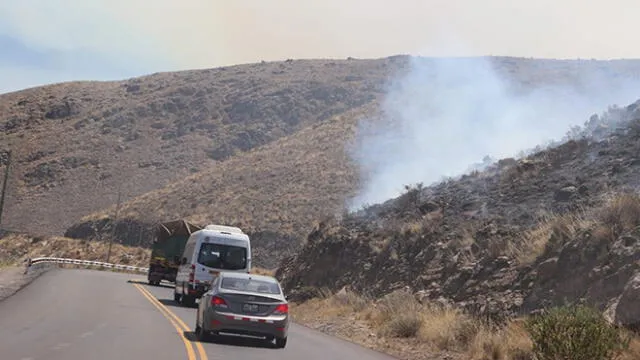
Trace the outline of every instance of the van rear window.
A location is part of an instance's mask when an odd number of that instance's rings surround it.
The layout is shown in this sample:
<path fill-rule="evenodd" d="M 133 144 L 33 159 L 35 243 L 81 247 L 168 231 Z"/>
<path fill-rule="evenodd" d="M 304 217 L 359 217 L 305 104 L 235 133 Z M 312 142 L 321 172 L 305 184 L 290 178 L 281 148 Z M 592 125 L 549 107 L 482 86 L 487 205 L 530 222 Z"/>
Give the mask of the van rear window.
<path fill-rule="evenodd" d="M 220 269 L 233 270 L 240 270 L 246 268 L 247 262 L 247 249 L 243 247 L 211 243 L 202 243 L 198 255 L 198 263 L 207 267 Z"/>

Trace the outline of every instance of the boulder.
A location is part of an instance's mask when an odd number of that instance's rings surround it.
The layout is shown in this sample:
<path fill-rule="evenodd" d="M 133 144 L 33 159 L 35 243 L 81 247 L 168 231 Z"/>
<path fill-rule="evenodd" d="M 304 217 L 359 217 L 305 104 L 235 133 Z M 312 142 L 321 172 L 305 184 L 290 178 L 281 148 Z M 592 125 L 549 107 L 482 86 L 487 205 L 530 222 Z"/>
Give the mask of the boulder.
<path fill-rule="evenodd" d="M 617 303 L 615 310 L 615 322 L 635 329 L 640 329 L 640 272 L 638 272 L 628 281 Z"/>
<path fill-rule="evenodd" d="M 578 189 L 574 186 L 567 186 L 560 189 L 555 192 L 554 199 L 557 201 L 568 201 L 572 199 L 578 192 Z"/>

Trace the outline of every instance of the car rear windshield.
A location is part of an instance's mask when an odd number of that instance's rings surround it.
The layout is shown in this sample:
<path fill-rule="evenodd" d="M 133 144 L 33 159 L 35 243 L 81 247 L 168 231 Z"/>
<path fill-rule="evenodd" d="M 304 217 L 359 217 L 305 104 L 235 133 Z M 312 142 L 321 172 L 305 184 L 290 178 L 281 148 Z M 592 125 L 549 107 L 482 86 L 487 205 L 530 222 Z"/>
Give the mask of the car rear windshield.
<path fill-rule="evenodd" d="M 200 249 L 198 256 L 198 263 L 205 266 L 213 268 L 232 270 L 238 270 L 246 268 L 247 262 L 247 249 L 243 247 L 211 243 L 202 243 Z"/>
<path fill-rule="evenodd" d="M 271 294 L 280 294 L 280 289 L 279 285 L 275 282 L 253 279 L 248 279 L 229 277 L 227 277 L 222 280 L 221 284 L 221 288 L 226 289 L 240 291 L 246 291 L 258 293 Z"/>

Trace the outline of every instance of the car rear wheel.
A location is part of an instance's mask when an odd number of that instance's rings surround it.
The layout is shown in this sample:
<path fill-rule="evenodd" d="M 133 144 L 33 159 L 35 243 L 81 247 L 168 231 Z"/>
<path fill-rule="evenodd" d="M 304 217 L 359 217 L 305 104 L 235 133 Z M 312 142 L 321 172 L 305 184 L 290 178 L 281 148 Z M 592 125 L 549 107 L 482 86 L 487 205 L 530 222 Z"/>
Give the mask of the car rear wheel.
<path fill-rule="evenodd" d="M 276 337 L 275 342 L 276 348 L 285 348 L 287 342 L 287 338 L 280 338 Z"/>
<path fill-rule="evenodd" d="M 196 325 L 194 332 L 197 340 L 203 342 L 208 342 L 210 341 L 210 337 L 208 333 L 209 332 L 204 331 L 199 325 Z"/>

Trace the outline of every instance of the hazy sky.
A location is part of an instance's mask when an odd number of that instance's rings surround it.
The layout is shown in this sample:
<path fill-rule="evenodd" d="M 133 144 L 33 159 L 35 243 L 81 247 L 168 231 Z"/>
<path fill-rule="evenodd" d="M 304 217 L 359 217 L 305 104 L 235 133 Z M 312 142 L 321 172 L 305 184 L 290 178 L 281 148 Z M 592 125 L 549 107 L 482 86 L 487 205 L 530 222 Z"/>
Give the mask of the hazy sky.
<path fill-rule="evenodd" d="M 229 64 L 295 58 L 383 57 L 400 53 L 431 55 L 501 55 L 566 58 L 640 58 L 640 48 L 634 46 L 640 23 L 636 16 L 640 3 L 632 0 L 538 0 L 534 1 L 492 0 L 225 0 L 0 0 L 0 93 L 47 83 L 70 80 L 102 80 L 123 78 L 161 71 L 214 67 Z M 459 46 L 451 48 L 448 43 L 454 39 Z"/>

